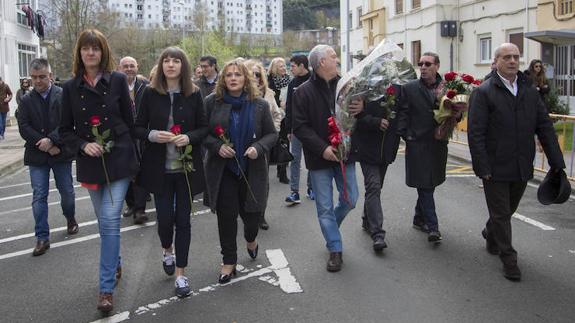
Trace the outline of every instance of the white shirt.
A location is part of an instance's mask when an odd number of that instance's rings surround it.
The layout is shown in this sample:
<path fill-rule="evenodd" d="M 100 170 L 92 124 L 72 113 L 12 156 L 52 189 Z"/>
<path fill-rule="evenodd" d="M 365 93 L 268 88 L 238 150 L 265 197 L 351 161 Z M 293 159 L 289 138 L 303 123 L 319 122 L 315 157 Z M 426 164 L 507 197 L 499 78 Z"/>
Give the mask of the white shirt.
<path fill-rule="evenodd" d="M 499 73 L 499 71 L 497 71 L 497 73 L 500 78 L 507 89 L 515 96 L 517 96 L 518 91 L 517 80 L 517 75 L 515 75 L 515 78 L 513 82 L 508 81 L 508 80 Z"/>

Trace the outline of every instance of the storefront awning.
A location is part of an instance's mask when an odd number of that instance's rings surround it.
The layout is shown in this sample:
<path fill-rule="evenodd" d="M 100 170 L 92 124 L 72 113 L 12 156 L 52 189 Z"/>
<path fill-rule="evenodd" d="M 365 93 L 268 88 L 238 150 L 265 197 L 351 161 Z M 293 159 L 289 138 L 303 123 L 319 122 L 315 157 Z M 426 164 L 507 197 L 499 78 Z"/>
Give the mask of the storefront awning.
<path fill-rule="evenodd" d="M 529 32 L 525 33 L 525 38 L 527 38 L 541 43 L 545 43 L 557 45 L 564 45 L 575 44 L 575 29 L 562 29 L 558 30 L 550 30 Z"/>

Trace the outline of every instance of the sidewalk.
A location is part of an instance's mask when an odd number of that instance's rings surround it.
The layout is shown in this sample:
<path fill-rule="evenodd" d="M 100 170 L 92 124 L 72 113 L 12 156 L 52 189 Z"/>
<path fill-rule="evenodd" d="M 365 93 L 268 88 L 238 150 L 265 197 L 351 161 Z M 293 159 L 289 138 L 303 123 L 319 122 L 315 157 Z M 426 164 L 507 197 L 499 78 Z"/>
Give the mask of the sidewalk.
<path fill-rule="evenodd" d="M 5 132 L 5 139 L 0 142 L 0 178 L 15 171 L 23 167 L 24 147 L 25 142 L 20 136 L 17 123 L 13 122 L 11 127 L 7 125 Z"/>

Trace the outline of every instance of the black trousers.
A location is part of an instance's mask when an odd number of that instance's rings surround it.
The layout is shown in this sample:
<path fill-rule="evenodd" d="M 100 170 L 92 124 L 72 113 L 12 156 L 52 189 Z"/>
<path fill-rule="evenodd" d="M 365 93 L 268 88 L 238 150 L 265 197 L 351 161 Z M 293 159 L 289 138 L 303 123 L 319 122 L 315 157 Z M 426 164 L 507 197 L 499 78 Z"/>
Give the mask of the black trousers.
<path fill-rule="evenodd" d="M 127 206 L 135 211 L 140 211 L 144 212 L 145 211 L 147 199 L 149 195 L 148 191 L 142 187 L 138 185 L 132 180 L 129 185 L 125 198 Z"/>
<path fill-rule="evenodd" d="M 364 212 L 364 217 L 368 224 L 369 231 L 373 240 L 377 237 L 385 238 L 385 232 L 382 227 L 383 221 L 383 213 L 381 200 L 380 196 L 387 168 L 386 164 L 377 165 L 360 162 L 360 163 L 364 178 L 365 192 Z"/>
<path fill-rule="evenodd" d="M 246 198 L 249 193 L 244 179 L 237 176 L 226 168 L 221 180 L 216 212 L 218 221 L 218 227 L 221 250 L 223 257 L 223 263 L 227 265 L 237 264 L 237 244 L 236 240 L 237 232 L 237 217 L 240 216 L 244 224 L 244 237 L 247 242 L 251 242 L 255 241 L 258 232 L 259 218 L 262 212 L 245 212 L 244 207 Z"/>
<path fill-rule="evenodd" d="M 171 247 L 174 240 L 174 226 L 175 228 L 175 244 L 176 266 L 180 268 L 186 267 L 188 263 L 188 257 L 191 238 L 191 230 L 190 217 L 191 209 L 189 193 L 184 173 L 177 173 L 173 174 L 164 174 L 164 185 L 161 194 L 154 194 L 157 216 L 158 232 L 161 242 L 162 248 L 166 249 Z M 175 199 L 175 209 L 174 206 L 174 197 Z"/>
<path fill-rule="evenodd" d="M 483 180 L 484 191 L 489 212 L 489 218 L 486 224 L 487 234 L 487 239 L 496 244 L 499 249 L 502 262 L 507 265 L 512 265 L 517 263 L 517 253 L 512 246 L 512 238 L 511 217 L 517 209 L 520 201 L 527 186 L 527 182 L 496 182 L 489 180 Z"/>

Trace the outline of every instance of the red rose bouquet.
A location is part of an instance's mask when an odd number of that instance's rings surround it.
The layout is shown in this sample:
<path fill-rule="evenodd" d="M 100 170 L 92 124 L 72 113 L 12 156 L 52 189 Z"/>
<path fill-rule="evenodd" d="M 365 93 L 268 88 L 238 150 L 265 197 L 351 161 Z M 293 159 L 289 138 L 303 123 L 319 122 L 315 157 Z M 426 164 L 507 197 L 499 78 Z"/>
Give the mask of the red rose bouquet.
<path fill-rule="evenodd" d="M 346 188 L 346 184 L 347 180 L 346 176 L 344 160 L 345 147 L 343 143 L 342 133 L 338 127 L 336 120 L 333 116 L 328 118 L 328 130 L 329 134 L 328 138 L 331 146 L 337 150 L 336 155 L 339 161 L 340 166 L 344 182 L 343 185 L 343 196 L 344 200 L 350 204 Z"/>

